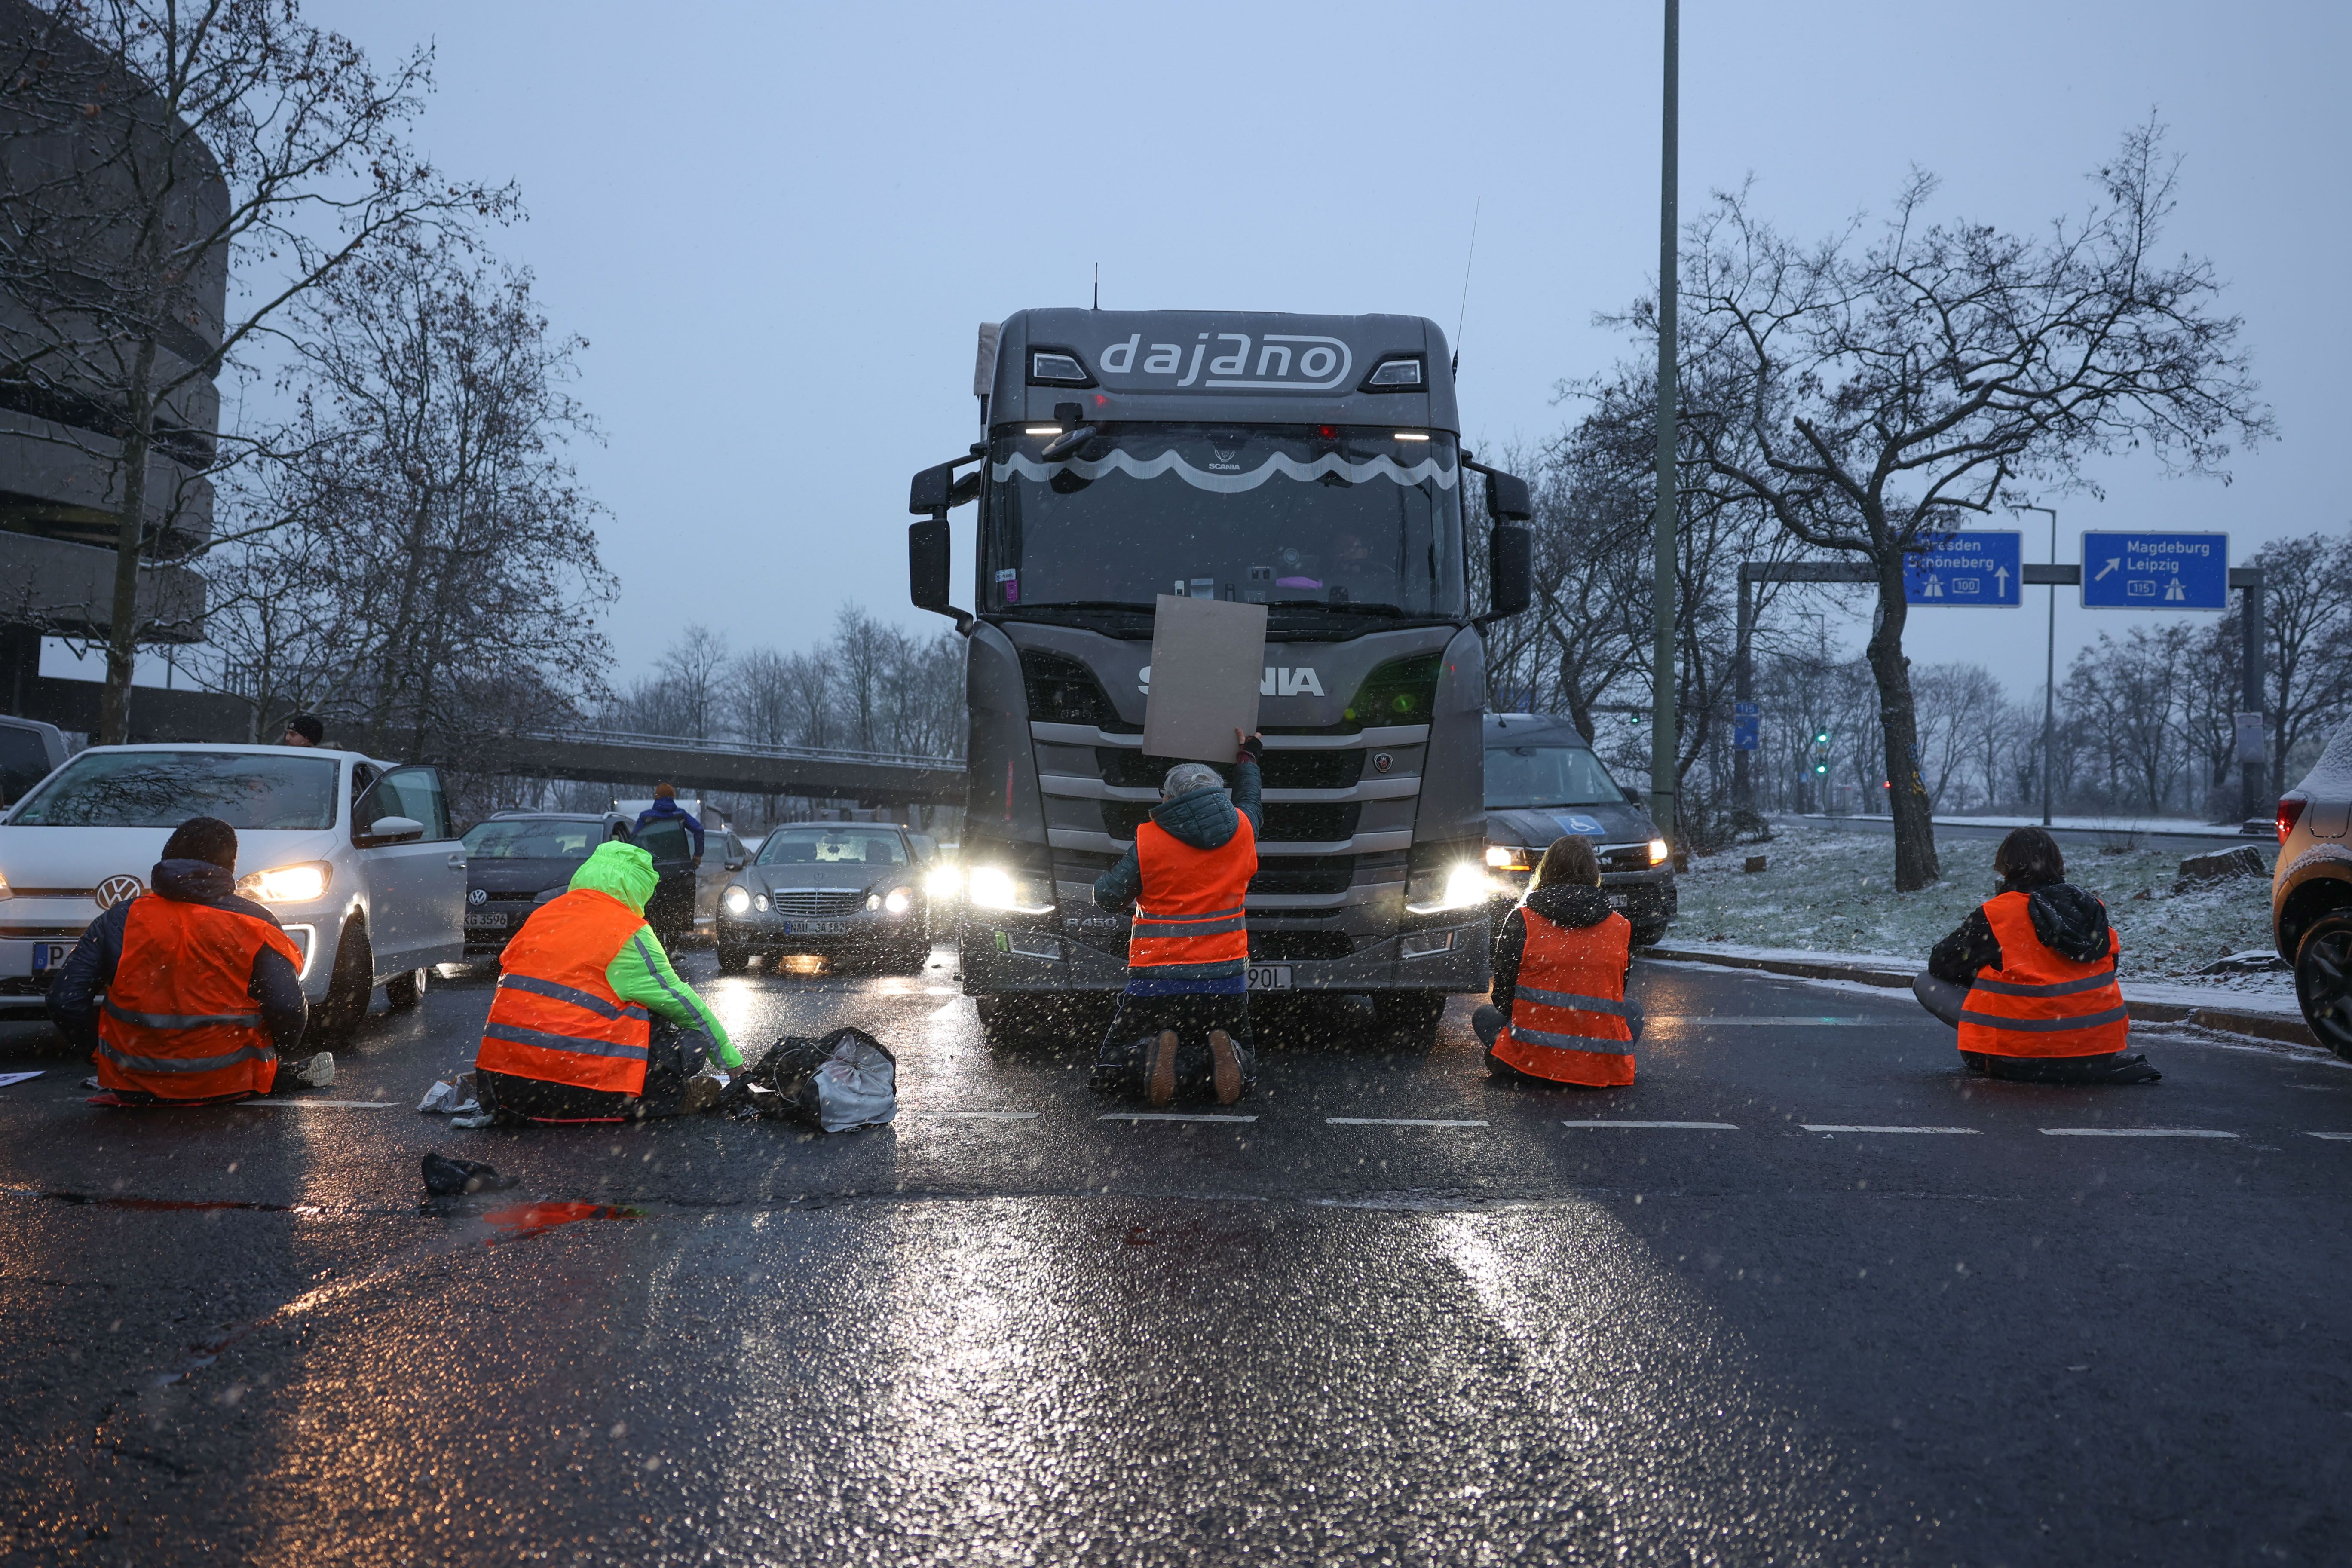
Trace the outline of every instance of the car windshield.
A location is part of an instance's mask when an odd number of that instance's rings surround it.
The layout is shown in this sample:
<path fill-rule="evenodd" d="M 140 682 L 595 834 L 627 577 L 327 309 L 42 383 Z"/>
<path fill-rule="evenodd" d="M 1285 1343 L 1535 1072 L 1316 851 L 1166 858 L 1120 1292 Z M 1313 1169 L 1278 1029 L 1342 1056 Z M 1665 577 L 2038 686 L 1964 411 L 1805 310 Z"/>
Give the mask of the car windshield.
<path fill-rule="evenodd" d="M 904 842 L 898 833 L 885 829 L 849 827 L 792 827 L 773 830 L 763 842 L 757 864 L 764 865 L 863 864 L 875 866 L 908 864 Z"/>
<path fill-rule="evenodd" d="M 339 763 L 333 759 L 234 752 L 91 750 L 76 757 L 31 795 L 9 820 L 17 825 L 173 828 L 197 815 L 214 816 L 240 830 L 311 830 L 333 827 L 337 815 Z"/>
<path fill-rule="evenodd" d="M 1446 434 L 1348 426 L 1115 426 L 1050 462 L 1042 456 L 1051 436 L 1000 436 L 992 446 L 982 563 L 986 605 L 993 611 L 1055 606 L 1151 608 L 1161 594 L 1325 610 L 1446 616 L 1460 615 L 1464 597 L 1459 469 L 1454 438 Z"/>
<path fill-rule="evenodd" d="M 1488 747 L 1485 758 L 1485 803 L 1488 810 L 1622 803 L 1623 795 L 1592 752 L 1580 747 L 1530 745 L 1516 747 Z"/>
<path fill-rule="evenodd" d="M 507 819 L 485 821 L 470 829 L 461 839 L 469 857 L 488 859 L 555 859 L 583 862 L 604 838 L 602 823 L 553 819 Z"/>

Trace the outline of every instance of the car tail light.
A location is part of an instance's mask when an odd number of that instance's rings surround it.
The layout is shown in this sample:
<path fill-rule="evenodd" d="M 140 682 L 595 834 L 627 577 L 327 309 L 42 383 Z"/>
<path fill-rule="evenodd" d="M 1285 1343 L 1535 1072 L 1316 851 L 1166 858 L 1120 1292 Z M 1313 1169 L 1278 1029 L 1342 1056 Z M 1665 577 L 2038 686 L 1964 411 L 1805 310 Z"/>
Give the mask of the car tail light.
<path fill-rule="evenodd" d="M 2284 844 L 2308 805 L 2308 798 L 2299 795 L 2290 795 L 2279 799 L 2276 815 L 2276 824 L 2279 841 Z"/>

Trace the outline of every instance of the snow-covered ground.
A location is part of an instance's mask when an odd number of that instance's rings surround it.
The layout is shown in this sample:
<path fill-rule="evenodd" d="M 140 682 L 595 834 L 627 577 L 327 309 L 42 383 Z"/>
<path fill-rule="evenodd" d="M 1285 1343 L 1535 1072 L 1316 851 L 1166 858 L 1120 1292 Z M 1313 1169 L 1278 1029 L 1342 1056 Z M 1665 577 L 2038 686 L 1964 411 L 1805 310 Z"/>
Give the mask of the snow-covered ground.
<path fill-rule="evenodd" d="M 2195 819 L 2134 816 L 2053 816 L 2051 826 L 2067 830 L 2202 838 L 2263 844 L 2266 839 L 2242 834 L 2236 826 L 2209 824 Z M 1933 819 L 1939 826 L 1987 827 L 2009 827 L 2041 825 L 2040 816 L 1938 816 Z M 1839 819 L 1812 816 L 1803 819 L 1813 825 L 1834 829 Z M 1872 818 L 1873 826 L 1883 829 L 1888 823 L 1885 816 Z"/>
<path fill-rule="evenodd" d="M 1916 968 L 1935 943 L 1994 891 L 1993 839 L 1944 839 L 1937 844 L 1943 879 L 1916 894 L 1893 891 L 1892 840 L 1883 833 L 1855 833 L 1783 825 L 1769 842 L 1695 858 L 1680 883 L 1680 913 L 1665 942 L 1738 944 L 1743 949 L 1874 956 Z M 2128 981 L 2177 983 L 2194 997 L 2215 1001 L 2226 996 L 2293 1010 L 2292 978 L 2283 973 L 2206 977 L 2195 973 L 2224 955 L 2270 948 L 2268 879 L 2246 877 L 2198 885 L 2174 895 L 2180 853 L 2105 847 L 2070 851 L 2068 879 L 2105 900 L 2120 940 L 2119 971 Z M 1756 853 L 1769 857 L 1766 872 L 1745 874 L 1742 861 Z"/>

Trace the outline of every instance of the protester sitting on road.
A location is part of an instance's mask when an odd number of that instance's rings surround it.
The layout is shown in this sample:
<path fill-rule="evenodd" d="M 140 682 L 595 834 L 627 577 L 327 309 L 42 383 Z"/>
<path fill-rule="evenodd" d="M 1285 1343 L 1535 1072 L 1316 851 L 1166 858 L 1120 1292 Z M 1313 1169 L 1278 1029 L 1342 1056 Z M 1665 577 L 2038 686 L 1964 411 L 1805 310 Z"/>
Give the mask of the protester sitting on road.
<path fill-rule="evenodd" d="M 1255 1059 L 1246 989 L 1248 939 L 1244 916 L 1245 890 L 1257 868 L 1263 739 L 1235 731 L 1238 752 L 1231 791 L 1213 767 L 1196 762 L 1174 765 L 1164 777 L 1160 800 L 1119 861 L 1093 884 L 1096 903 L 1114 911 L 1135 906 L 1129 945 L 1129 980 L 1099 1050 L 1091 1080 L 1097 1091 L 1136 1093 L 1154 1106 L 1169 1105 L 1179 1090 L 1210 1087 L 1220 1104 L 1235 1103 L 1255 1085 Z"/>
<path fill-rule="evenodd" d="M 305 748 L 318 747 L 323 744 L 324 728 L 322 721 L 315 715 L 299 712 L 289 716 L 284 725 L 281 744 Z"/>
<path fill-rule="evenodd" d="M 607 840 L 572 876 L 568 890 L 533 911 L 500 954 L 501 973 L 477 1056 L 477 1082 L 483 1107 L 503 1123 L 606 1121 L 663 1116 L 706 1109 L 721 1085 L 701 1071 L 711 1055 L 730 1070 L 743 1063 L 714 1013 L 677 974 L 644 914 L 659 878 L 649 853 L 635 845 Z"/>
<path fill-rule="evenodd" d="M 705 828 L 697 818 L 677 805 L 676 787 L 671 784 L 666 782 L 656 784 L 654 805 L 637 816 L 636 826 L 641 830 L 651 823 L 661 820 L 677 820 L 682 822 L 691 839 L 693 863 L 698 866 L 705 852 Z"/>
<path fill-rule="evenodd" d="M 1624 998 L 1631 957 L 1631 926 L 1600 890 L 1601 870 L 1592 842 L 1583 837 L 1562 837 L 1546 848 L 1523 900 L 1507 914 L 1493 943 L 1491 999 L 1474 1012 L 1472 1028 L 1486 1047 L 1488 1072 L 1498 1079 L 1600 1088 L 1630 1085 L 1636 1076 L 1633 1046 L 1641 1035 L 1643 1013 Z"/>
<path fill-rule="evenodd" d="M 1933 948 L 1927 971 L 1914 980 L 1915 995 L 1933 1016 L 1957 1027 L 1958 1050 L 1970 1070 L 1998 1079 L 2064 1083 L 2154 1082 L 2161 1076 L 2140 1056 L 2126 1057 L 2128 1017 L 2116 976 L 2118 945 L 2102 901 L 2066 882 L 2061 848 L 2045 830 L 2030 826 L 2010 833 L 1995 855 L 1998 892 Z"/>
<path fill-rule="evenodd" d="M 102 1104 L 193 1104 L 231 1101 L 269 1093 L 283 1076 L 295 1086 L 326 1087 L 334 1081 L 334 1058 L 326 1051 L 295 1061 L 309 1014 L 299 977 L 302 956 L 268 910 L 235 894 L 237 838 L 229 823 L 197 816 L 173 830 L 151 874 L 152 889 L 104 910 L 87 929 L 48 990 L 48 1013 L 72 1043 L 93 1053 Z"/>

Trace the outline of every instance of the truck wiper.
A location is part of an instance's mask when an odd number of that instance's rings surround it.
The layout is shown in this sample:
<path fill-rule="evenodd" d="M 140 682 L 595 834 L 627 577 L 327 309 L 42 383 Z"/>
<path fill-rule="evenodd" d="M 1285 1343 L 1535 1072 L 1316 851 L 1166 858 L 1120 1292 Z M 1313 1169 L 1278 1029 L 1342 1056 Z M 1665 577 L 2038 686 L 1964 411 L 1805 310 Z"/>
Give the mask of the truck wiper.
<path fill-rule="evenodd" d="M 1397 617 L 1423 614 L 1420 612 L 1411 612 L 1392 604 L 1352 601 L 1339 603 L 1307 600 L 1276 602 L 1269 607 L 1276 611 L 1314 611 L 1336 614 L 1370 615 Z"/>

